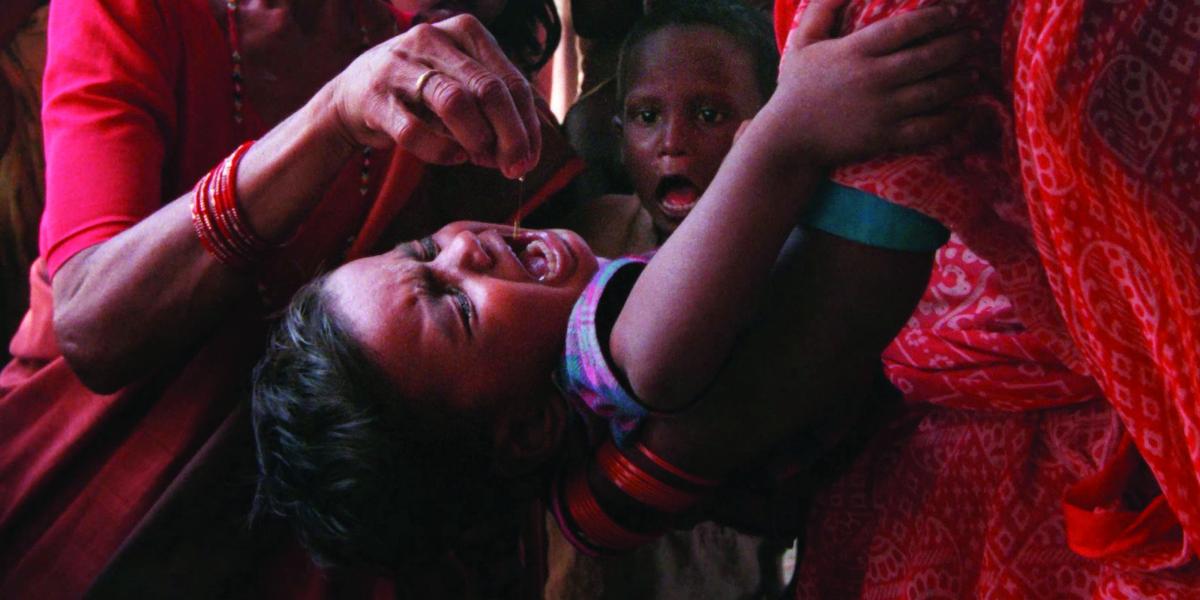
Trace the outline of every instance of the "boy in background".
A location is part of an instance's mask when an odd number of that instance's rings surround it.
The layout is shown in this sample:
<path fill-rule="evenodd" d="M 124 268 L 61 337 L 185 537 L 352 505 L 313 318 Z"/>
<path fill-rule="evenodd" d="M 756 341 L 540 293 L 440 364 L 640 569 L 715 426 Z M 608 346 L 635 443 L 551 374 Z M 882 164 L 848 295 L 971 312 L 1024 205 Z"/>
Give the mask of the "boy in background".
<path fill-rule="evenodd" d="M 635 24 L 622 47 L 617 77 L 618 114 L 612 120 L 620 135 L 622 160 L 632 182 L 635 195 L 607 195 L 585 204 L 567 225 L 581 234 L 601 257 L 640 254 L 657 248 L 688 214 L 713 177 L 732 144 L 739 126 L 756 113 L 775 89 L 779 60 L 769 20 L 761 13 L 734 1 L 667 3 Z"/>

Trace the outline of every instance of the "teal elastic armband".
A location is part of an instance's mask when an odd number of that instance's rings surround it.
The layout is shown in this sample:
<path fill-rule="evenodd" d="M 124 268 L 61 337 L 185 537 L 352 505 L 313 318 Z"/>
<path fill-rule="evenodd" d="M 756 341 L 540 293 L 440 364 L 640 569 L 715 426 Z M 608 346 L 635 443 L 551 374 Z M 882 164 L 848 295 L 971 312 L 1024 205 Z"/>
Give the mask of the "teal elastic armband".
<path fill-rule="evenodd" d="M 948 241 L 951 232 L 936 220 L 918 212 L 889 202 L 872 194 L 831 182 L 827 183 L 820 188 L 812 206 L 802 220 L 804 225 L 845 239 L 879 248 L 916 252 L 930 252 L 936 250 Z"/>

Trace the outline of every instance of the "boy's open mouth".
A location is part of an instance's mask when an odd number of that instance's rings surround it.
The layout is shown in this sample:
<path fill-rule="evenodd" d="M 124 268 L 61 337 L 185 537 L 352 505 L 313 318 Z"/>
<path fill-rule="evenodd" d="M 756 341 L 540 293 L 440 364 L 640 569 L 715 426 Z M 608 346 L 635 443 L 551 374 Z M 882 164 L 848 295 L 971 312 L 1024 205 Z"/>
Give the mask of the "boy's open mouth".
<path fill-rule="evenodd" d="M 522 231 L 515 236 L 505 235 L 503 238 L 520 264 L 533 280 L 544 283 L 554 283 L 568 274 L 569 268 L 572 264 L 570 252 L 560 238 L 551 232 L 539 231 Z"/>
<path fill-rule="evenodd" d="M 668 217 L 681 220 L 686 217 L 695 206 L 701 194 L 699 188 L 684 176 L 676 175 L 669 175 L 661 179 L 655 191 L 655 196 L 662 211 Z"/>

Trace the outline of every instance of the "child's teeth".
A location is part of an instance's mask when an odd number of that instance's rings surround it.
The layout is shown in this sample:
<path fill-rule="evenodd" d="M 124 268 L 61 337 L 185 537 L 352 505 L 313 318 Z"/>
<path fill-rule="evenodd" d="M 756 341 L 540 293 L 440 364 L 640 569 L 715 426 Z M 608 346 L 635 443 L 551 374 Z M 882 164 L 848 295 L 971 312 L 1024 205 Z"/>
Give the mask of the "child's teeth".
<path fill-rule="evenodd" d="M 544 280 L 554 275 L 557 271 L 557 256 L 551 252 L 548 246 L 542 240 L 535 240 L 528 247 L 529 251 L 538 253 L 546 262 L 546 272 L 537 279 L 540 281 Z"/>

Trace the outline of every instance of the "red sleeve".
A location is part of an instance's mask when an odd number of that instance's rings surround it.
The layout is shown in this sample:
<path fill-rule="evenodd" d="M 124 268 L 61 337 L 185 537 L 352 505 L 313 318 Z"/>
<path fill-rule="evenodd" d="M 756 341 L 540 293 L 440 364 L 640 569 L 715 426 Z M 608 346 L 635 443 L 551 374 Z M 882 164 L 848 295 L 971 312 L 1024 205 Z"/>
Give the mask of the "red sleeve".
<path fill-rule="evenodd" d="M 774 4 L 774 26 L 777 46 L 781 54 L 783 53 L 787 38 L 792 28 L 795 16 L 799 7 L 800 0 L 776 0 Z"/>
<path fill-rule="evenodd" d="M 162 174 L 165 147 L 176 128 L 177 111 L 174 95 L 180 60 L 180 35 L 173 34 L 159 3 L 145 0 L 55 0 L 50 7 L 43 113 L 46 160 L 46 205 L 40 232 L 40 248 L 52 276 L 63 263 L 83 249 L 117 235 L 164 205 Z"/>

